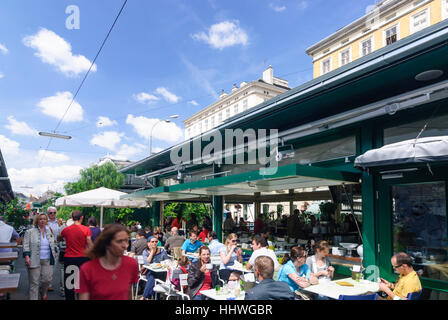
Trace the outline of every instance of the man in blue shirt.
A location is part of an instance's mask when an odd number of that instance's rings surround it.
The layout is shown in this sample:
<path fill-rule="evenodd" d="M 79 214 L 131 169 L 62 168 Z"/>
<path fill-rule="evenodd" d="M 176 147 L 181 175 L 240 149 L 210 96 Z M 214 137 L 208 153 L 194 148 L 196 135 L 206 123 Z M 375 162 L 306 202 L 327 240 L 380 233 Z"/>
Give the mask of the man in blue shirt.
<path fill-rule="evenodd" d="M 203 244 L 201 242 L 197 240 L 197 233 L 194 231 L 190 231 L 189 234 L 189 239 L 185 240 L 181 248 L 182 250 L 182 254 L 184 255 L 187 253 L 193 253 L 197 251 Z"/>
<path fill-rule="evenodd" d="M 221 248 L 225 246 L 224 244 L 220 243 L 217 239 L 217 233 L 214 231 L 213 231 L 209 233 L 208 238 L 210 242 L 209 243 L 210 254 L 213 255 L 219 255 L 219 252 Z"/>

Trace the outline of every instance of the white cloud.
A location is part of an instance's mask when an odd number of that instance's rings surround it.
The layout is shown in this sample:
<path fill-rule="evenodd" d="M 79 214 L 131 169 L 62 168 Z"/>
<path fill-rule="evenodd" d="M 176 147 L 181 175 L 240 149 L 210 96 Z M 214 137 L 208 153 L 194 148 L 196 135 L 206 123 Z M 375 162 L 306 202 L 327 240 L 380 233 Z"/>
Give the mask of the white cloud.
<path fill-rule="evenodd" d="M 243 29 L 239 27 L 239 22 L 224 21 L 213 25 L 209 28 L 208 33 L 202 32 L 192 35 L 193 40 L 203 41 L 209 44 L 213 48 L 221 50 L 227 47 L 235 46 L 240 44 L 244 46 L 248 44 L 248 35 Z"/>
<path fill-rule="evenodd" d="M 0 43 L 0 52 L 4 53 L 2 54 L 6 54 L 10 51 L 6 48 L 6 46 Z"/>
<path fill-rule="evenodd" d="M 41 108 L 41 112 L 46 115 L 59 119 L 61 119 L 68 107 L 74 96 L 69 92 L 65 92 L 57 92 L 55 96 L 48 97 L 41 99 L 37 106 Z M 63 122 L 75 122 L 83 120 L 83 109 L 81 105 L 75 100 L 71 105 L 70 109 L 64 117 Z"/>
<path fill-rule="evenodd" d="M 141 137 L 145 139 L 145 141 L 149 141 L 150 133 L 152 129 L 153 144 L 155 139 L 161 140 L 170 143 L 181 142 L 183 135 L 183 130 L 174 123 L 168 123 L 161 121 L 159 124 L 160 119 L 148 118 L 141 116 L 135 117 L 131 114 L 129 114 L 126 120 L 126 124 L 133 126 L 135 132 Z M 158 123 L 156 127 L 152 127 L 157 123 Z"/>
<path fill-rule="evenodd" d="M 19 155 L 19 148 L 20 144 L 16 141 L 10 139 L 2 135 L 0 135 L 0 149 L 4 157 L 7 156 L 12 156 Z"/>
<path fill-rule="evenodd" d="M 212 97 L 216 100 L 220 98 L 216 91 L 212 86 L 206 75 L 208 73 L 205 71 L 201 70 L 183 56 L 181 56 L 181 59 L 189 71 L 193 79 L 199 87 L 203 89 L 205 91 Z"/>
<path fill-rule="evenodd" d="M 10 130 L 12 134 L 23 135 L 33 136 L 37 136 L 38 132 L 34 129 L 29 126 L 26 122 L 20 122 L 16 120 L 13 116 L 9 116 L 8 118 L 9 124 L 5 125 L 6 128 Z"/>
<path fill-rule="evenodd" d="M 84 55 L 73 55 L 70 43 L 52 31 L 44 28 L 41 28 L 36 35 L 26 36 L 23 40 L 23 44 L 36 50 L 35 55 L 40 58 L 43 62 L 57 67 L 58 70 L 68 76 L 76 76 L 87 71 L 90 67 L 91 63 Z M 93 65 L 91 71 L 95 72 L 97 69 L 96 65 Z"/>
<path fill-rule="evenodd" d="M 83 168 L 79 166 L 69 165 L 65 165 L 61 166 L 46 166 L 38 168 L 26 168 L 22 169 L 8 168 L 8 173 L 14 190 L 20 190 L 22 186 L 30 186 L 34 188 L 30 192 L 36 194 L 41 194 L 49 189 L 55 191 L 64 192 L 63 187 L 67 182 L 72 181 L 79 176 L 79 171 Z M 29 193 L 31 189 L 23 189 L 22 192 Z"/>
<path fill-rule="evenodd" d="M 149 147 L 147 147 L 139 143 L 137 143 L 132 146 L 125 144 L 121 145 L 119 149 L 116 154 L 112 156 L 112 158 L 122 160 L 130 160 L 137 155 L 141 153 L 147 149 L 147 153 L 149 154 Z"/>
<path fill-rule="evenodd" d="M 109 126 L 117 125 L 117 122 L 115 120 L 111 120 L 107 117 L 103 116 L 99 116 L 97 122 L 96 121 L 96 126 L 99 128 Z"/>
<path fill-rule="evenodd" d="M 277 12 L 284 12 L 282 11 L 286 10 L 286 6 L 279 6 L 272 3 L 269 4 L 269 5 L 271 9 L 272 9 Z"/>
<path fill-rule="evenodd" d="M 194 100 L 192 100 L 187 103 L 194 105 L 195 106 L 199 106 L 199 104 Z"/>
<path fill-rule="evenodd" d="M 299 10 L 303 10 L 307 9 L 309 5 L 308 1 L 300 1 L 297 7 L 298 7 Z"/>
<path fill-rule="evenodd" d="M 118 144 L 121 140 L 121 139 L 124 135 L 123 133 L 119 133 L 115 131 L 106 131 L 108 132 L 103 132 L 99 134 L 95 134 L 91 140 L 90 142 L 93 146 L 94 145 L 106 148 L 113 151 L 116 149 L 116 144 Z"/>
<path fill-rule="evenodd" d="M 151 94 L 150 94 L 143 92 L 142 93 L 136 94 L 133 95 L 133 98 L 140 103 L 145 104 L 151 104 L 152 102 L 160 100 L 159 98 Z"/>
<path fill-rule="evenodd" d="M 173 93 L 169 91 L 166 88 L 162 87 L 158 87 L 155 92 L 163 96 L 163 98 L 167 101 L 171 103 L 176 103 L 181 99 Z"/>
<path fill-rule="evenodd" d="M 54 151 L 39 150 L 39 151 L 36 157 L 36 160 L 40 161 L 43 163 L 57 163 L 67 161 L 71 159 L 66 155 L 62 153 L 52 152 Z"/>
<path fill-rule="evenodd" d="M 0 74 L 0 78 L 1 80 L 4 76 L 1 72 Z"/>

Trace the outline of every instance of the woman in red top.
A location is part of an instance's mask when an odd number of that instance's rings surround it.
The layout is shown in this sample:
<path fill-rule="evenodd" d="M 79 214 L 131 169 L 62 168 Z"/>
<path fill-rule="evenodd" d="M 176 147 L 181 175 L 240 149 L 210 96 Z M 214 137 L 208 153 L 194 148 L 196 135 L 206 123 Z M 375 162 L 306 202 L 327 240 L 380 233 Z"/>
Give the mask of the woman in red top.
<path fill-rule="evenodd" d="M 87 256 L 92 260 L 83 264 L 80 271 L 79 282 L 79 289 L 74 290 L 79 294 L 79 300 L 128 300 L 132 299 L 132 285 L 138 282 L 139 276 L 138 262 L 132 258 L 123 255 L 129 243 L 129 232 L 125 226 L 118 224 L 111 225 L 107 225 L 97 238 L 93 247 L 87 252 Z"/>
<path fill-rule="evenodd" d="M 207 290 L 214 288 L 218 283 L 218 268 L 210 263 L 210 250 L 207 246 L 203 246 L 199 248 L 199 260 L 191 265 L 188 271 L 188 276 L 187 280 L 189 288 L 189 295 L 192 300 L 203 300 L 205 299 L 201 292 Z"/>
<path fill-rule="evenodd" d="M 203 224 L 202 229 L 201 233 L 198 236 L 198 238 L 203 244 L 205 241 L 208 237 L 209 231 L 206 225 L 204 225 Z"/>

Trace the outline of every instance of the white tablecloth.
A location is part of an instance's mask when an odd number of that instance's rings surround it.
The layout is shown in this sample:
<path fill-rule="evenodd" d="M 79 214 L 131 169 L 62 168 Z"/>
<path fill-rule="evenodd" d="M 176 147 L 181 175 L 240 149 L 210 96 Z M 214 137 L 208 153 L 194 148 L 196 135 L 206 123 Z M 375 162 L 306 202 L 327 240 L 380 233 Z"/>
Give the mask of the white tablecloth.
<path fill-rule="evenodd" d="M 229 290 L 232 292 L 224 295 L 221 294 L 219 295 L 216 294 L 216 289 L 211 289 L 209 290 L 205 290 L 200 293 L 205 296 L 214 300 L 244 300 L 245 296 L 245 292 L 243 291 L 241 291 L 239 296 L 237 297 L 233 294 L 233 290 Z M 222 287 L 221 290 L 223 290 Z"/>
<path fill-rule="evenodd" d="M 301 289 L 301 290 L 329 297 L 333 299 L 339 299 L 339 295 L 361 295 L 369 293 L 374 293 L 379 291 L 379 287 L 377 283 L 366 280 L 361 280 L 358 282 L 350 278 L 343 279 L 331 281 L 321 283 L 305 288 Z M 339 284 L 335 283 L 340 281 L 349 282 L 355 285 L 352 287 L 337 285 Z"/>

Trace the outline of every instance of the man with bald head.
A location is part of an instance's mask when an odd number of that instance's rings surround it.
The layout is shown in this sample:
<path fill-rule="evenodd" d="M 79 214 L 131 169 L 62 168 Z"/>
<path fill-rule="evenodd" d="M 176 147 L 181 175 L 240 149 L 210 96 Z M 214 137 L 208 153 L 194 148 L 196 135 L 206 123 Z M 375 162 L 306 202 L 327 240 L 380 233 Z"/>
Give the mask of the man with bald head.
<path fill-rule="evenodd" d="M 183 243 L 185 242 L 185 238 L 184 237 L 179 235 L 178 233 L 178 229 L 177 227 L 173 227 L 172 229 L 171 227 L 171 235 L 167 240 L 165 244 L 165 248 L 169 253 L 173 254 L 173 252 L 174 248 L 179 247 L 179 248 L 182 247 Z"/>
<path fill-rule="evenodd" d="M 393 268 L 399 275 L 398 281 L 394 284 L 387 281 L 381 278 L 381 283 L 379 283 L 379 289 L 387 294 L 387 300 L 406 300 L 409 293 L 413 293 L 418 292 L 422 289 L 421 283 L 417 273 L 413 270 L 412 259 L 408 254 L 403 252 L 399 252 L 391 258 L 391 263 Z"/>

